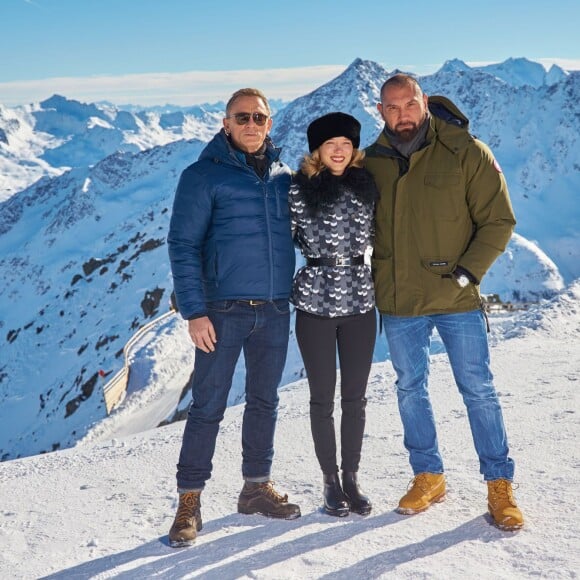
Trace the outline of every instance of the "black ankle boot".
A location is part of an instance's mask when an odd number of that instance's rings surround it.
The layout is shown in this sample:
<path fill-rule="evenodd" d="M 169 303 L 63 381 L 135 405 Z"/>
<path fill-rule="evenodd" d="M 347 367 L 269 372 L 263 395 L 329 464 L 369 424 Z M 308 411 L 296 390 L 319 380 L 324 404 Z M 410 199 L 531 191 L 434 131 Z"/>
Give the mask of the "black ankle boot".
<path fill-rule="evenodd" d="M 349 515 L 349 504 L 347 499 L 342 490 L 339 478 L 337 473 L 332 474 L 323 474 L 324 488 L 324 510 L 327 514 L 339 517 L 343 517 Z"/>
<path fill-rule="evenodd" d="M 346 472 L 342 471 L 342 479 L 343 491 L 349 502 L 350 506 L 350 510 L 361 515 L 368 515 L 372 509 L 372 505 L 369 499 L 360 488 L 358 484 L 356 472 Z"/>

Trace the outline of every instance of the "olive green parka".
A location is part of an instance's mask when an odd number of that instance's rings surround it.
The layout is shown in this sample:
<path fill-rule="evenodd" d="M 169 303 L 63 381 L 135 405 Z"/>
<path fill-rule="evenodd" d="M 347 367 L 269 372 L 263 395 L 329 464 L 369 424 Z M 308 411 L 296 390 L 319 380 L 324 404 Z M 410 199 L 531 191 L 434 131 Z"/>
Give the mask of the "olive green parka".
<path fill-rule="evenodd" d="M 468 133 L 468 119 L 445 97 L 429 97 L 430 122 L 425 145 L 407 159 L 394 149 L 383 131 L 375 143 L 366 150 L 365 166 L 373 175 L 381 194 L 376 209 L 376 232 L 372 262 L 377 306 L 382 314 L 410 316 L 465 312 L 481 307 L 479 283 L 498 256 L 505 250 L 516 223 L 504 176 L 489 147 Z M 460 265 L 478 280 L 462 289 L 451 273 Z"/>

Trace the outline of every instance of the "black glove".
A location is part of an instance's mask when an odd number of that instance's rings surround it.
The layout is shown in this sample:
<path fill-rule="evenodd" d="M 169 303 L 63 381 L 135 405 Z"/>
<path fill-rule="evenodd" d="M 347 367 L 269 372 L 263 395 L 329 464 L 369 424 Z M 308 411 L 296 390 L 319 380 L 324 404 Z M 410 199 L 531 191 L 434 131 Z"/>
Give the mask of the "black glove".
<path fill-rule="evenodd" d="M 461 266 L 456 266 L 455 270 L 453 271 L 453 275 L 460 287 L 464 288 L 470 283 L 477 285 L 479 284 L 479 281 L 466 269 Z"/>

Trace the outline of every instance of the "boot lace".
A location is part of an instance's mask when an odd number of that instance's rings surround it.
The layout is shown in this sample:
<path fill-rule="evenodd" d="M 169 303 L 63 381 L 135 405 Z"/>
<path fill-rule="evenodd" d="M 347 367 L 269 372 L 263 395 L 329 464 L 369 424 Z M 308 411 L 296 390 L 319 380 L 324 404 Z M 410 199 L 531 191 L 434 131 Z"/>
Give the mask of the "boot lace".
<path fill-rule="evenodd" d="M 262 492 L 276 503 L 282 504 L 283 503 L 287 503 L 288 499 L 287 493 L 283 495 L 276 491 L 274 487 L 274 481 L 265 482 L 258 484 Z"/>
<path fill-rule="evenodd" d="M 191 492 L 187 493 L 181 494 L 178 508 L 175 519 L 175 524 L 179 527 L 189 526 L 196 510 L 199 506 L 199 494 Z"/>
<path fill-rule="evenodd" d="M 490 482 L 490 500 L 495 503 L 496 502 L 507 502 L 515 507 L 517 505 L 513 495 L 513 491 L 511 483 L 508 480 L 502 479 Z M 516 490 L 518 486 L 516 484 L 515 488 Z"/>
<path fill-rule="evenodd" d="M 418 475 L 411 480 L 408 485 L 408 490 L 415 486 L 419 488 L 422 492 L 426 493 L 430 490 L 430 486 L 428 482 L 426 474 L 422 474 L 424 473 Z"/>

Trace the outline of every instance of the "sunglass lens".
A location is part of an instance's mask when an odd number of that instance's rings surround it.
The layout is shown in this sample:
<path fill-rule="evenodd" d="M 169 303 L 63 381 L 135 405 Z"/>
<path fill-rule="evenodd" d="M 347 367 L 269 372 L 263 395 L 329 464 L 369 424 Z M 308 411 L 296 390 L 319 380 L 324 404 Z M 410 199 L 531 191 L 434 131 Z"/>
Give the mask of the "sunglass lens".
<path fill-rule="evenodd" d="M 248 123 L 249 123 L 250 117 L 252 116 L 248 113 L 238 113 L 234 115 L 235 120 L 238 125 L 244 125 Z"/>
<path fill-rule="evenodd" d="M 252 113 L 254 114 L 246 113 L 237 113 L 233 115 L 238 125 L 244 125 L 248 124 L 251 117 L 256 124 L 256 125 L 261 126 L 265 125 L 268 118 L 268 116 L 264 114 L 260 113 Z"/>
<path fill-rule="evenodd" d="M 266 115 L 259 113 L 254 113 L 252 117 L 254 121 L 257 125 L 262 126 L 266 123 L 268 117 Z"/>

